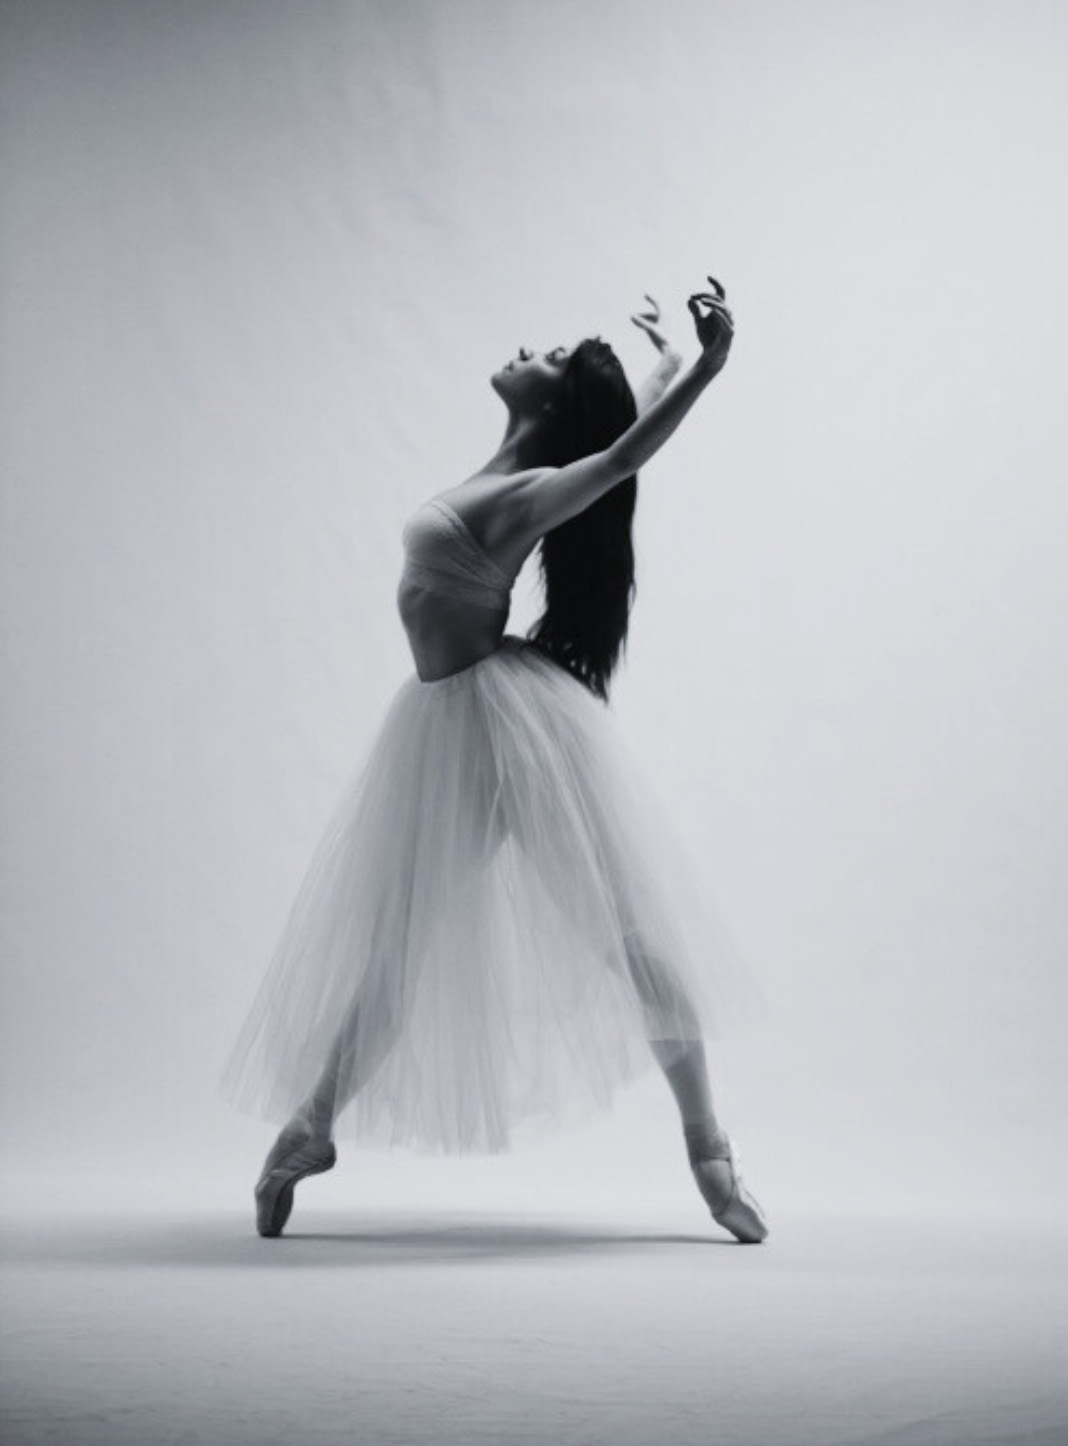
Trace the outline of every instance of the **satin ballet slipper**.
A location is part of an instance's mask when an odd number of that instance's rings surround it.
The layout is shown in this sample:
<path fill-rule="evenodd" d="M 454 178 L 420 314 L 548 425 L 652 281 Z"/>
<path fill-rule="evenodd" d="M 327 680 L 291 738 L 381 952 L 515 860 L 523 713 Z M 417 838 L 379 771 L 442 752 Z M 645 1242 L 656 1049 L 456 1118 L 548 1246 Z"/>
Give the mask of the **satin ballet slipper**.
<path fill-rule="evenodd" d="M 292 1122 L 283 1129 L 267 1157 L 255 1188 L 257 1232 L 264 1237 L 277 1237 L 281 1234 L 292 1210 L 295 1185 L 306 1177 L 331 1170 L 336 1162 L 336 1148 L 332 1140 L 314 1140 L 308 1126 L 300 1122 Z"/>
<path fill-rule="evenodd" d="M 713 1219 L 732 1234 L 742 1243 L 760 1243 L 768 1236 L 769 1229 L 760 1205 L 745 1186 L 740 1173 L 740 1159 L 729 1136 L 726 1141 L 727 1155 L 716 1155 L 690 1163 L 699 1189 L 709 1206 Z M 713 1201 L 721 1201 L 727 1193 L 726 1203 L 715 1205 Z"/>

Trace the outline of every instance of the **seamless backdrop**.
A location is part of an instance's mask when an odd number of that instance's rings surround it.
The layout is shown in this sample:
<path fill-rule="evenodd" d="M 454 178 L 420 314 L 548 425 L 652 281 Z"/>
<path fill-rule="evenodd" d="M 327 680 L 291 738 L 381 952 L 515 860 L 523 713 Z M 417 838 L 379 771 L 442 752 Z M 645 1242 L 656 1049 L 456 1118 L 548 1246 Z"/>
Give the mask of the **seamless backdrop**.
<path fill-rule="evenodd" d="M 1051 0 L 744 0 L 445 0 L 5 1 L 2 41 L 3 794 L 4 1142 L 12 1190 L 59 1201 L 75 1173 L 81 1198 L 232 1196 L 269 1142 L 271 1127 L 230 1114 L 214 1084 L 321 827 L 410 664 L 393 606 L 403 517 L 483 463 L 504 421 L 487 375 L 514 351 L 602 333 L 638 379 L 654 356 L 627 316 L 652 291 L 679 346 L 693 354 L 684 297 L 712 270 L 726 282 L 739 326 L 734 358 L 702 406 L 640 481 L 638 609 L 613 707 L 669 804 L 770 1000 L 769 1022 L 714 1052 L 725 1114 L 775 1205 L 1057 1209 L 1065 1188 L 1063 1017 L 1068 847 L 1065 510 L 1065 8 Z M 623 1197 L 687 1190 L 668 1093 L 653 1074 L 598 1125 L 503 1162 L 429 1162 L 366 1154 L 355 1177 L 330 1179 L 339 1200 L 480 1179 L 514 1193 L 568 1186 Z M 520 585 L 515 630 L 533 619 L 533 574 Z"/>

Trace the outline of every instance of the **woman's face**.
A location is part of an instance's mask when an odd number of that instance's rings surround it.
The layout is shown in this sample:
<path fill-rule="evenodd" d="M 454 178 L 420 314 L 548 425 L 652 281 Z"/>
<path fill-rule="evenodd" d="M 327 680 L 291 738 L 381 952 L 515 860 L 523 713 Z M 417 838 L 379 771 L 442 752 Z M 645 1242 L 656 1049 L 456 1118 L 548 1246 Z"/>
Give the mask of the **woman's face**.
<path fill-rule="evenodd" d="M 517 356 L 491 376 L 491 384 L 511 411 L 522 413 L 536 413 L 552 400 L 558 391 L 571 350 L 565 346 L 558 346 L 549 352 L 536 353 L 522 346 Z"/>

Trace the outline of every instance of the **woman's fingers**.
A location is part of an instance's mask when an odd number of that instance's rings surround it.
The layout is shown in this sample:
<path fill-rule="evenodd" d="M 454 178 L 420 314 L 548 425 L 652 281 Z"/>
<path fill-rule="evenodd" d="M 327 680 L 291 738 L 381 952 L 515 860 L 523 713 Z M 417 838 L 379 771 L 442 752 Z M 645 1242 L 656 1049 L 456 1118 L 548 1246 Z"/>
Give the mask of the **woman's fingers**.
<path fill-rule="evenodd" d="M 705 317 L 714 314 L 722 318 L 733 326 L 733 315 L 729 308 L 715 297 L 705 293 L 696 293 L 689 300 L 690 309 L 695 317 Z M 702 307 L 707 309 L 701 311 Z"/>
<path fill-rule="evenodd" d="M 705 355 L 717 373 L 725 364 L 733 342 L 734 324 L 732 313 L 725 303 L 725 289 L 712 275 L 708 279 L 713 292 L 697 292 L 688 297 L 688 306 L 694 318 L 697 334 Z"/>
<path fill-rule="evenodd" d="M 726 309 L 726 303 L 724 299 L 717 294 L 705 292 L 693 293 L 696 298 L 711 305 Z"/>
<path fill-rule="evenodd" d="M 667 341 L 659 325 L 659 317 L 646 312 L 633 314 L 630 319 L 647 337 L 658 352 L 663 353 L 667 346 Z"/>
<path fill-rule="evenodd" d="M 724 363 L 734 335 L 734 321 L 729 310 L 718 297 L 705 293 L 695 293 L 688 300 L 688 306 L 693 316 L 698 338 L 706 354 L 714 357 L 720 367 Z"/>

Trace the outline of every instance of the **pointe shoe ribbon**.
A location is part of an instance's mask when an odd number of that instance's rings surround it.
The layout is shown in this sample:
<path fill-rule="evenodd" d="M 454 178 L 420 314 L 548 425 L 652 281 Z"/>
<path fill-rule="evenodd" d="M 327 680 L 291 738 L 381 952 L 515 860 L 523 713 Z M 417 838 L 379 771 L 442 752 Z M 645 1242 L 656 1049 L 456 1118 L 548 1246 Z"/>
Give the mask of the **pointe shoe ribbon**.
<path fill-rule="evenodd" d="M 281 1234 L 292 1210 L 295 1186 L 304 1178 L 330 1170 L 336 1164 L 336 1148 L 332 1140 L 315 1140 L 307 1128 L 293 1126 L 284 1129 L 267 1157 L 255 1189 L 257 1231 L 263 1237 L 276 1237 Z"/>

